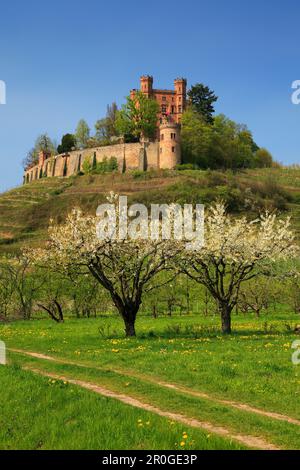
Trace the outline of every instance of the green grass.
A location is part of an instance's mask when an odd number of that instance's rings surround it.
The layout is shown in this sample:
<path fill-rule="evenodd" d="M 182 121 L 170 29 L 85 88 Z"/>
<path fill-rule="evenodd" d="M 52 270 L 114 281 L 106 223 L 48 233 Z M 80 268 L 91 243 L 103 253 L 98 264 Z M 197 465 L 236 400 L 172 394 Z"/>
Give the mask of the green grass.
<path fill-rule="evenodd" d="M 16 367 L 30 366 L 106 385 L 113 390 L 121 391 L 166 410 L 178 412 L 228 428 L 233 432 L 261 437 L 283 448 L 299 449 L 300 427 L 236 409 L 217 402 L 214 398 L 233 400 L 300 419 L 300 368 L 291 363 L 291 344 L 297 337 L 293 332 L 294 326 L 300 322 L 298 316 L 290 314 L 287 307 L 279 306 L 276 314 L 270 312 L 260 318 L 238 316 L 233 318 L 234 335 L 226 337 L 219 334 L 219 317 L 195 315 L 153 318 L 140 315 L 137 322 L 138 338 L 125 340 L 122 321 L 115 315 L 104 315 L 96 319 L 82 320 L 71 318 L 59 325 L 47 320 L 21 321 L 0 325 L 0 340 L 4 340 L 9 347 L 36 351 L 79 363 L 85 366 L 52 363 L 9 352 L 10 367 L 0 368 L 1 391 L 0 448 L 33 449 L 37 448 L 176 449 L 184 430 L 190 435 L 190 449 L 232 449 L 240 446 L 196 429 L 188 429 L 164 419 L 59 381 L 52 382 Z M 300 236 L 300 169 L 269 169 L 248 171 L 237 174 L 197 171 L 164 171 L 141 174 L 132 173 L 43 179 L 0 195 L 0 254 L 16 253 L 27 244 L 38 246 L 46 240 L 48 221 L 52 216 L 59 224 L 72 207 L 81 206 L 84 211 L 92 213 L 110 190 L 129 196 L 129 203 L 138 201 L 145 204 L 165 202 L 202 202 L 208 204 L 217 197 L 224 197 L 233 214 L 245 214 L 255 217 L 258 207 L 271 207 L 276 202 L 285 206 L 284 213 L 292 215 L 293 225 Z M 182 392 L 165 388 L 157 384 L 158 379 L 178 384 L 189 390 L 208 393 L 212 399 L 198 398 Z M 249 188 L 257 208 L 250 211 L 244 205 L 243 199 Z M 137 426 L 140 418 L 145 426 Z"/>
<path fill-rule="evenodd" d="M 99 450 L 128 449 L 204 449 L 211 450 L 220 448 L 229 449 L 242 449 L 242 446 L 206 433 L 197 429 L 192 429 L 142 410 L 136 409 L 112 399 L 109 399 L 57 380 L 41 377 L 15 367 L 1 367 L 0 372 L 1 389 L 0 402 L 1 409 L 0 420 L 0 450 L 23 449 L 30 450 L 47 449 L 95 449 Z M 182 438 L 184 431 L 188 434 L 185 446 L 181 446 Z"/>
<path fill-rule="evenodd" d="M 18 354 L 9 353 L 10 360 L 20 365 L 28 365 L 106 385 L 113 390 L 120 391 L 171 411 L 182 412 L 188 416 L 222 425 L 235 432 L 259 436 L 283 448 L 299 449 L 300 427 L 229 407 L 212 400 L 195 397 L 157 385 L 156 378 L 181 385 L 191 390 L 206 392 L 214 397 L 242 402 L 266 410 L 285 414 L 300 419 L 299 397 L 300 389 L 300 369 L 291 362 L 291 343 L 298 337 L 289 330 L 298 321 L 295 315 L 280 314 L 259 319 L 239 317 L 234 318 L 234 326 L 236 333 L 229 337 L 223 337 L 218 332 L 219 318 L 194 316 L 152 319 L 148 317 L 140 317 L 137 323 L 138 338 L 134 339 L 123 339 L 123 325 L 117 317 L 103 317 L 98 319 L 80 320 L 70 319 L 60 326 L 47 320 L 14 323 L 0 327 L 0 338 L 6 342 L 7 346 L 40 352 L 64 359 L 68 359 L 88 366 L 83 368 L 75 365 L 58 364 L 26 357 Z M 135 377 L 127 377 L 131 372 Z M 102 336 L 98 333 L 101 327 Z"/>

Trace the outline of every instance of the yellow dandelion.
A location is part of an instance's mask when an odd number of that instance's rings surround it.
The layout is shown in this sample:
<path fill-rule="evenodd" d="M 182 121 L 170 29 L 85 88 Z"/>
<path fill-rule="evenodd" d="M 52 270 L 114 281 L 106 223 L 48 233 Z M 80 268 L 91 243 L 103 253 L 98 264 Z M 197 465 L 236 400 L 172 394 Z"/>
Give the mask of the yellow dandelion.
<path fill-rule="evenodd" d="M 183 441 L 181 441 L 180 445 L 181 447 L 185 446 L 185 442 Z"/>

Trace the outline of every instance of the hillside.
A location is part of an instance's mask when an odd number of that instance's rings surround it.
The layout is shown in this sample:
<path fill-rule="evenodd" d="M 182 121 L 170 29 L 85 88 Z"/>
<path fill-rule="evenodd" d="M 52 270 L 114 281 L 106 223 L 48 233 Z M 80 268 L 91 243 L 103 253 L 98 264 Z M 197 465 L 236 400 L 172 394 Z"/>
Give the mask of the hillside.
<path fill-rule="evenodd" d="M 39 245 L 45 240 L 49 218 L 53 218 L 58 222 L 62 222 L 67 212 L 75 206 L 80 206 L 86 212 L 94 213 L 98 204 L 102 202 L 109 191 L 128 195 L 129 202 L 138 202 L 147 204 L 177 202 L 181 204 L 191 202 L 208 204 L 217 198 L 225 200 L 231 213 L 246 213 L 250 216 L 255 216 L 263 208 L 276 209 L 283 213 L 291 215 L 298 237 L 300 237 L 300 169 L 264 169 L 262 170 L 249 170 L 237 174 L 205 171 L 156 171 L 143 173 L 139 172 L 123 174 L 89 175 L 66 178 L 45 178 L 14 189 L 0 195 L 0 254 L 16 253 L 26 244 Z"/>

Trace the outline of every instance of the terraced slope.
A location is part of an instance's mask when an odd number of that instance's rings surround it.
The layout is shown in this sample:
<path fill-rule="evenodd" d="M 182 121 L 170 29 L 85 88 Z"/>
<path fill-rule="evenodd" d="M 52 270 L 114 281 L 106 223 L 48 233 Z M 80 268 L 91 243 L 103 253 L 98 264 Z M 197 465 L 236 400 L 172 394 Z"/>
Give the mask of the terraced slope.
<path fill-rule="evenodd" d="M 252 170 L 235 175 L 228 173 L 196 171 L 168 171 L 124 174 L 90 175 L 67 178 L 56 178 L 42 179 L 14 189 L 0 195 L 0 254 L 18 252 L 25 243 L 40 245 L 46 237 L 49 219 L 54 218 L 59 224 L 73 207 L 78 206 L 87 212 L 94 213 L 98 204 L 104 201 L 106 195 L 112 190 L 119 193 L 128 195 L 129 202 L 138 201 L 146 204 L 167 202 L 190 203 L 202 202 L 208 204 L 216 198 L 221 198 L 225 200 L 230 210 L 235 213 L 245 213 L 256 216 L 260 207 L 279 207 L 283 212 L 291 214 L 295 227 L 300 237 L 300 169 L 274 169 L 270 170 Z M 249 208 L 246 203 L 249 193 L 255 208 Z"/>

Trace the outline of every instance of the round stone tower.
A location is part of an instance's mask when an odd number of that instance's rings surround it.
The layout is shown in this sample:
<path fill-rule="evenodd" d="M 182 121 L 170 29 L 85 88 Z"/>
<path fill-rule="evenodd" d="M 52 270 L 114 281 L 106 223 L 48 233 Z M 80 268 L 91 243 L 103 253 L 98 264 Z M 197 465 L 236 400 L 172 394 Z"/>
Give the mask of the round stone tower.
<path fill-rule="evenodd" d="M 180 134 L 180 127 L 177 123 L 169 122 L 165 119 L 161 124 L 159 129 L 160 133 L 159 148 L 159 168 L 164 169 L 174 169 L 176 165 L 181 164 L 181 157 Z"/>

